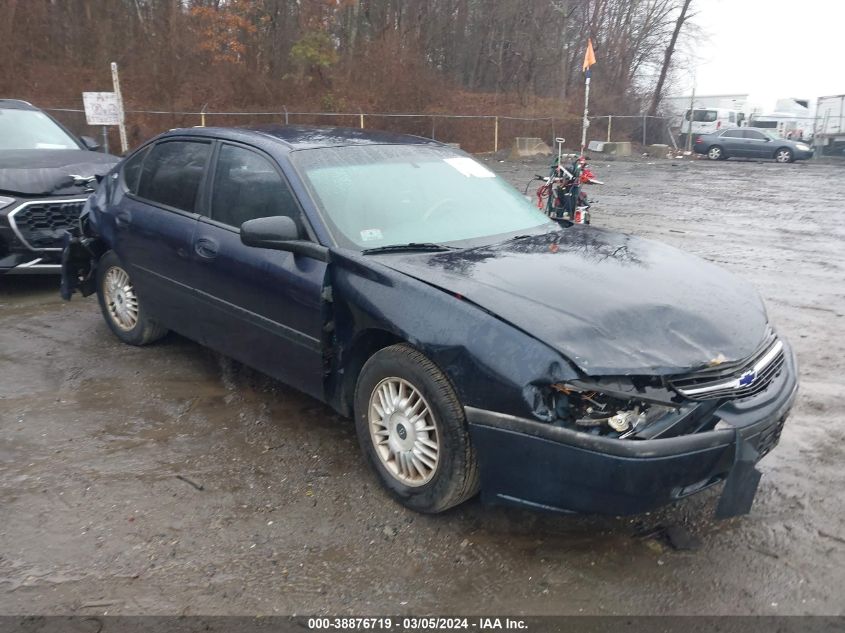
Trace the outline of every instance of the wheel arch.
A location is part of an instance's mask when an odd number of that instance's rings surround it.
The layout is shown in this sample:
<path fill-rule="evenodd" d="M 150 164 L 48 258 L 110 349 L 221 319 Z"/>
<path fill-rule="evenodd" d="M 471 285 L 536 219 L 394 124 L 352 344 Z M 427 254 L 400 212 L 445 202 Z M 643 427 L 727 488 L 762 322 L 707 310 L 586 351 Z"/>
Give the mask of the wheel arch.
<path fill-rule="evenodd" d="M 336 408 L 344 415 L 348 417 L 352 415 L 356 384 L 361 371 L 367 360 L 380 350 L 399 343 L 408 343 L 405 339 L 394 332 L 379 328 L 368 328 L 357 333 L 345 349 L 336 369 L 339 378 L 336 383 L 334 398 L 337 404 Z"/>

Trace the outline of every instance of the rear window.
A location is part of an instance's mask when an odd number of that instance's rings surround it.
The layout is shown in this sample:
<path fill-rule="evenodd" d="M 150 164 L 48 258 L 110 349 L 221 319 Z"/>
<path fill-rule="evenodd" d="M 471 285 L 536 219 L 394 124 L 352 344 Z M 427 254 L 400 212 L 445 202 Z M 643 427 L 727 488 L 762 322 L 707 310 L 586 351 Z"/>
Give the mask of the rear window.
<path fill-rule="evenodd" d="M 197 195 L 211 149 L 210 143 L 190 141 L 166 141 L 155 145 L 143 161 L 137 193 L 141 197 L 153 202 L 185 211 L 194 212 Z"/>
<path fill-rule="evenodd" d="M 693 110 L 693 120 L 696 122 L 715 122 L 717 119 L 717 110 Z M 689 120 L 689 109 L 686 114 L 686 120 Z"/>

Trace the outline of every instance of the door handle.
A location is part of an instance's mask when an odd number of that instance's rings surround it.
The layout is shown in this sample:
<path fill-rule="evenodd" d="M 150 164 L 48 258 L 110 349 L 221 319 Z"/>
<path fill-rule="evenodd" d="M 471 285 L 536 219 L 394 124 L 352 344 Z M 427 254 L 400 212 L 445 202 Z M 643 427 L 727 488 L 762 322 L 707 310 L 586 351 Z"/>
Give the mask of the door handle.
<path fill-rule="evenodd" d="M 218 243 L 212 239 L 203 237 L 196 240 L 194 247 L 196 253 L 202 258 L 208 260 L 212 260 L 217 256 L 218 250 Z"/>
<path fill-rule="evenodd" d="M 120 227 L 124 227 L 128 226 L 131 222 L 131 214 L 127 211 L 119 211 L 115 216 L 115 221 L 116 225 Z"/>

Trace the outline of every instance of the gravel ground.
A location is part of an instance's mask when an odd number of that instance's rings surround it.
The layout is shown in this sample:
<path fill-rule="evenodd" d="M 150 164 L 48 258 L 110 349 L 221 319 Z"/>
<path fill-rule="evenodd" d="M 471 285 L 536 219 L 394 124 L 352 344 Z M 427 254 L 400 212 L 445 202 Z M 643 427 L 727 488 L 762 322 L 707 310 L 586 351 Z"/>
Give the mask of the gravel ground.
<path fill-rule="evenodd" d="M 779 447 L 760 464 L 764 477 L 751 515 L 722 522 L 710 520 L 719 491 L 709 491 L 658 513 L 630 518 L 560 517 L 482 506 L 476 499 L 441 516 L 421 516 L 400 508 L 383 494 L 360 458 L 352 426 L 319 403 L 175 335 L 143 350 L 122 345 L 106 329 L 93 298 L 62 303 L 53 278 L 1 278 L 0 292 L 0 613 L 123 614 L 456 613 L 565 614 L 843 614 L 845 575 L 845 471 L 840 464 L 845 433 L 841 418 L 845 345 L 845 169 L 831 165 L 639 160 L 592 164 L 605 186 L 594 188 L 594 224 L 659 239 L 723 265 L 754 283 L 766 299 L 772 321 L 793 342 L 801 365 L 801 392 Z M 489 158 L 487 163 L 521 188 L 545 163 L 511 163 Z M 693 549 L 673 549 L 661 532 L 677 525 L 698 542 Z"/>

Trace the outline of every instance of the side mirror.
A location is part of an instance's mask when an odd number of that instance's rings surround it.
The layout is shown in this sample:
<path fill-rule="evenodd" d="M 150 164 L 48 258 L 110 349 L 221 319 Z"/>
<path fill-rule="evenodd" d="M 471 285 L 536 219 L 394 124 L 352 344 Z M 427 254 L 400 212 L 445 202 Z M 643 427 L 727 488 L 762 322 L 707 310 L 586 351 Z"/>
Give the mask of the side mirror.
<path fill-rule="evenodd" d="M 96 151 L 100 149 L 101 145 L 95 140 L 89 136 L 81 136 L 80 139 L 86 148 L 91 151 Z"/>
<path fill-rule="evenodd" d="M 314 242 L 300 239 L 300 232 L 294 220 L 287 216 L 273 216 L 245 221 L 241 226 L 240 232 L 241 242 L 247 246 L 277 250 L 290 252 L 326 262 L 328 261 L 329 252 L 327 248 Z"/>

